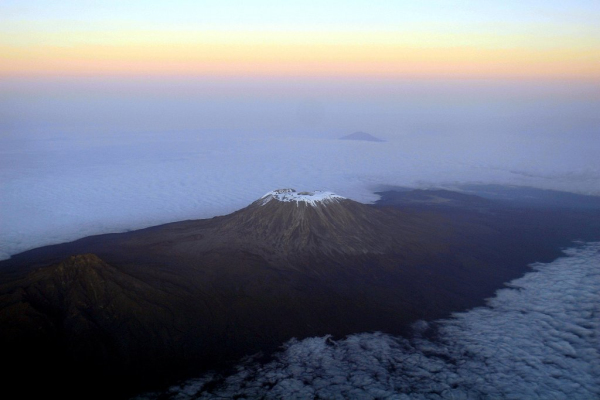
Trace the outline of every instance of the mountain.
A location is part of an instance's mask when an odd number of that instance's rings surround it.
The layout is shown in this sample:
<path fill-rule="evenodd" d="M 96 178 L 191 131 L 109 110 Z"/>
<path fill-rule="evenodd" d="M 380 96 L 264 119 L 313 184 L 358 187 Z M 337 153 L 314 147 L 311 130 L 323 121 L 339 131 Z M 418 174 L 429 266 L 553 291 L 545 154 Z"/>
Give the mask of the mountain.
<path fill-rule="evenodd" d="M 484 213 L 470 205 L 488 202 L 469 195 L 441 193 L 414 193 L 412 199 L 426 198 L 424 207 L 361 204 L 330 192 L 298 192 L 292 189 L 273 190 L 235 213 L 210 219 L 183 221 L 125 233 L 94 236 L 68 243 L 31 250 L 0 262 L 0 348 L 6 365 L 11 365 L 7 379 L 26 389 L 77 397 L 64 384 L 65 378 L 97 388 L 104 395 L 115 399 L 167 384 L 205 370 L 227 367 L 244 355 L 271 351 L 290 338 L 331 334 L 338 337 L 357 332 L 381 331 L 401 334 L 416 320 L 441 318 L 452 312 L 479 305 L 505 282 L 523 274 L 527 263 L 557 257 L 559 246 L 574 238 L 584 239 L 600 232 L 600 222 L 586 214 L 547 215 L 530 210 L 498 209 Z M 458 202 L 452 209 L 426 206 L 431 198 L 453 198 Z M 45 383 L 31 386 L 29 381 Z"/>
<path fill-rule="evenodd" d="M 190 312 L 185 310 L 194 304 L 185 304 L 160 286 L 127 274 L 126 269 L 113 267 L 94 254 L 82 254 L 69 257 L 58 263 L 37 269 L 15 282 L 0 285 L 0 318 L 2 350 L 10 369 L 7 376 L 14 375 L 10 381 L 22 383 L 23 393 L 37 394 L 54 393 L 63 398 L 81 397 L 81 387 L 91 387 L 98 396 L 112 396 L 118 387 L 134 387 L 144 380 L 146 373 L 154 374 L 158 364 L 163 364 L 165 368 L 177 368 L 174 359 L 185 360 L 184 346 L 194 351 L 193 343 L 181 342 L 181 330 L 195 328 L 186 319 L 193 315 L 208 321 L 209 315 L 199 307 Z M 195 330 L 193 334 L 202 338 L 201 330 Z"/>
<path fill-rule="evenodd" d="M 267 253 L 285 257 L 309 254 L 334 257 L 342 254 L 349 255 L 390 251 L 399 242 L 393 240 L 393 232 L 397 227 L 390 226 L 390 219 L 387 213 L 367 205 L 350 200 L 330 192 L 297 192 L 293 189 L 281 189 L 270 192 L 247 207 L 226 218 L 220 232 L 235 231 L 237 238 L 228 239 L 230 243 L 236 242 L 243 246 L 242 242 L 251 236 L 254 240 L 249 245 L 253 249 L 261 247 L 261 243 L 267 244 Z"/>
<path fill-rule="evenodd" d="M 360 131 L 358 131 L 351 134 L 341 137 L 340 140 L 358 140 L 363 141 L 380 142 L 384 142 L 384 140 L 375 137 L 368 133 Z"/>

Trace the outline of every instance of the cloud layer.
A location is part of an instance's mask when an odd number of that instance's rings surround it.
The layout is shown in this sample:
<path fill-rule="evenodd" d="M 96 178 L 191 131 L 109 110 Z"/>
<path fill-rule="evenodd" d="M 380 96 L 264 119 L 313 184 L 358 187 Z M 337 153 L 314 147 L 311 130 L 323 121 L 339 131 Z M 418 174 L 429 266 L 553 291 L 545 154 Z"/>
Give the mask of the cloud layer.
<path fill-rule="evenodd" d="M 326 190 L 365 203 L 376 199 L 372 192 L 378 184 L 420 186 L 475 182 L 510 184 L 600 194 L 598 85 L 458 82 L 447 81 L 419 82 L 328 80 L 241 79 L 224 81 L 179 79 L 147 81 L 142 79 L 66 79 L 0 81 L 0 258 L 43 245 L 59 243 L 94 234 L 125 231 L 179 220 L 203 218 L 229 213 L 243 207 L 271 190 L 290 187 L 301 191 Z M 383 143 L 336 140 L 360 129 L 387 141 Z"/>
<path fill-rule="evenodd" d="M 356 334 L 337 341 L 327 336 L 287 342 L 273 361 L 266 364 L 251 359 L 239 365 L 236 372 L 226 378 L 212 373 L 170 388 L 161 398 L 186 399 L 237 398 L 243 399 L 270 398 L 302 399 L 313 398 L 342 399 L 478 399 L 485 398 L 590 399 L 600 397 L 600 350 L 598 338 L 600 330 L 600 243 L 587 243 L 566 251 L 566 256 L 547 264 L 532 265 L 535 271 L 513 281 L 489 300 L 487 306 L 456 314 L 450 319 L 429 324 L 423 321 L 415 324 L 415 337 L 410 339 L 377 333 Z M 148 394 L 139 398 L 157 398 L 158 394 Z"/>
<path fill-rule="evenodd" d="M 134 229 L 180 220 L 203 218 L 226 214 L 246 206 L 271 190 L 290 187 L 299 190 L 328 190 L 357 201 L 368 202 L 376 200 L 371 190 L 378 184 L 412 185 L 416 186 L 468 182 L 508 183 L 578 190 L 588 189 L 595 184 L 598 171 L 589 170 L 580 176 L 573 174 L 562 176 L 560 169 L 548 164 L 553 179 L 513 173 L 503 168 L 490 167 L 483 159 L 486 153 L 472 157 L 467 163 L 461 160 L 462 152 L 445 151 L 443 143 L 420 148 L 409 140 L 377 143 L 308 138 L 221 138 L 186 136 L 175 138 L 147 137 L 139 140 L 120 138 L 113 143 L 110 138 L 87 138 L 83 141 L 54 139 L 36 140 L 35 148 L 7 151 L 1 165 L 0 222 L 0 257 L 5 258 L 12 254 L 43 245 L 69 241 L 88 235 Z"/>

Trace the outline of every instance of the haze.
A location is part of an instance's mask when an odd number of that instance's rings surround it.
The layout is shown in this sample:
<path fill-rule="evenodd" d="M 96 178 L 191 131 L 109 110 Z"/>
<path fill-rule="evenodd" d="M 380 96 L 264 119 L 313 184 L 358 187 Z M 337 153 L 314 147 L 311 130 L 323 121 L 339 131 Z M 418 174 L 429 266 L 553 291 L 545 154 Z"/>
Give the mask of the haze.
<path fill-rule="evenodd" d="M 273 189 L 325 190 L 366 204 L 378 200 L 375 192 L 392 187 L 460 189 L 463 184 L 515 185 L 600 196 L 600 2 L 596 1 L 317 1 L 154 1 L 10 0 L 0 2 L 0 261 L 29 249 L 109 232 L 122 232 L 178 221 L 225 215 L 243 208 Z M 195 398 L 259 396 L 376 398 L 390 395 L 402 398 L 472 397 L 591 398 L 600 395 L 596 342 L 600 243 L 573 242 L 565 257 L 532 266 L 535 271 L 515 280 L 483 306 L 441 320 L 415 322 L 412 338 L 352 330 L 345 338 L 326 336 L 290 340 L 267 363 L 249 357 L 229 377 L 209 373 L 163 392 L 146 394 L 139 398 Z M 257 315 L 272 315 L 269 284 L 287 297 L 297 273 L 293 251 L 302 242 L 280 245 L 270 234 L 256 237 L 226 218 L 173 225 L 170 229 L 120 235 L 104 244 L 97 238 L 58 248 L 57 253 L 81 246 L 66 263 L 80 271 L 109 270 L 120 297 L 106 290 L 107 303 L 123 301 L 122 307 L 88 307 L 81 326 L 56 322 L 56 332 L 38 325 L 38 310 L 54 321 L 53 300 L 62 305 L 63 293 L 52 282 L 63 263 L 50 265 L 40 274 L 9 270 L 2 285 L 6 319 L 37 333 L 47 329 L 53 340 L 65 331 L 96 332 L 95 315 L 127 329 L 129 310 L 166 306 L 170 318 L 172 304 L 192 304 L 214 316 L 213 303 L 225 310 L 246 294 L 238 289 L 247 282 L 281 274 L 252 288 L 258 295 Z M 332 230 L 313 237 L 329 251 L 337 236 L 360 241 L 360 227 L 371 224 L 375 243 L 383 237 L 403 237 L 388 259 L 373 250 L 338 252 L 344 262 L 325 258 L 315 266 L 335 264 L 339 271 L 365 271 L 341 281 L 353 300 L 387 289 L 395 301 L 400 292 L 376 271 L 397 261 L 416 270 L 433 261 L 434 271 L 460 271 L 474 281 L 439 294 L 449 299 L 472 296 L 470 288 L 488 287 L 474 270 L 498 279 L 489 265 L 511 270 L 530 254 L 548 256 L 556 242 L 566 246 L 575 228 L 590 236 L 598 229 L 596 208 L 549 210 L 541 200 L 534 216 L 527 200 L 514 210 L 478 207 L 488 201 L 464 195 L 474 209 L 455 210 L 451 197 L 434 199 L 451 205 L 430 219 L 427 201 L 413 210 L 416 224 L 393 218 L 388 231 L 376 224 L 380 209 L 348 202 L 364 216 L 339 234 L 338 224 L 315 223 L 307 232 Z M 419 309 L 438 294 L 417 289 L 438 287 L 431 282 L 449 282 L 429 272 L 409 281 Z M 297 291 L 311 301 L 330 291 L 315 285 L 323 271 L 311 264 Z M 242 313 L 266 331 L 250 307 L 223 313 L 224 327 Z M 205 324 L 219 333 L 220 323 L 183 313 L 182 320 Z M 383 142 L 338 139 L 362 131 Z M 21 259 L 27 269 L 43 265 L 32 251 Z M 131 329 L 132 338 L 162 323 L 160 312 L 152 324 Z M 249 225 L 281 215 L 264 209 Z M 268 251 L 287 248 L 283 265 Z M 319 301 L 344 318 L 335 302 Z M 281 323 L 302 321 L 286 311 Z M 395 310 L 387 299 L 378 310 Z M 157 254 L 159 268 L 145 262 Z M 242 345 L 253 338 L 241 330 Z M 314 264 L 320 249 L 305 258 Z M 96 300 L 81 287 L 82 298 Z M 15 359 L 31 362 L 19 352 Z M 262 276 L 251 269 L 260 264 Z"/>
<path fill-rule="evenodd" d="M 585 83 L 564 83 L 495 81 L 335 79 L 241 78 L 220 79 L 194 78 L 34 78 L 7 79 L 2 82 L 1 115 L 1 239 L 3 256 L 41 245 L 71 240 L 84 235 L 125 230 L 183 219 L 209 217 L 237 210 L 274 188 L 287 187 L 331 190 L 359 201 L 376 200 L 372 192 L 378 184 L 430 186 L 470 182 L 487 182 L 523 185 L 593 194 L 600 194 L 600 166 L 596 158 L 600 149 L 599 86 Z M 338 141 L 339 137 L 361 130 L 388 141 L 380 143 Z"/>

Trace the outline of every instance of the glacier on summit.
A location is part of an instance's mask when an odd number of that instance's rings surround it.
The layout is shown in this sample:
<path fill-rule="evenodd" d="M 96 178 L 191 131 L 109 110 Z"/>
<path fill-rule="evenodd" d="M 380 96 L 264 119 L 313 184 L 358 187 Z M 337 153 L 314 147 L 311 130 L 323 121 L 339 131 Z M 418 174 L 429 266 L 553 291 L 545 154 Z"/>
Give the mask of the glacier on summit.
<path fill-rule="evenodd" d="M 262 198 L 262 206 L 273 200 L 284 202 L 296 202 L 297 204 L 301 202 L 307 203 L 307 205 L 316 206 L 320 204 L 325 204 L 345 199 L 346 198 L 329 191 L 320 191 L 320 190 L 309 192 L 306 191 L 302 192 L 298 192 L 294 189 L 278 189 L 265 194 Z"/>

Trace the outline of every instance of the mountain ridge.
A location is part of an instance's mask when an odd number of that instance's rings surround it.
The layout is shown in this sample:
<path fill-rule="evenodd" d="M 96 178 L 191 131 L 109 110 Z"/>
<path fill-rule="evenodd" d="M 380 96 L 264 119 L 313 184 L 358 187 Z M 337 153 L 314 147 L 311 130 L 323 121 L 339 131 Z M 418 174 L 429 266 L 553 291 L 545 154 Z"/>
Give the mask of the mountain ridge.
<path fill-rule="evenodd" d="M 558 235 L 559 241 L 586 226 L 593 232 L 588 213 L 576 220 L 568 213 L 557 230 L 545 214 L 515 210 L 481 213 L 479 209 L 463 208 L 478 203 L 473 198 L 451 194 L 417 192 L 410 199 L 424 201 L 422 208 L 363 204 L 326 192 L 296 192 L 289 189 L 277 193 L 271 192 L 232 214 L 201 220 L 182 221 L 131 232 L 95 236 L 26 252 L 0 263 L 0 320 L 3 338 L 0 349 L 17 371 L 27 369 L 39 379 L 53 375 L 57 365 L 80 380 L 98 385 L 98 379 L 115 382 L 104 389 L 113 396 L 120 382 L 134 392 L 205 370 L 219 367 L 258 351 L 269 352 L 288 339 L 330 334 L 337 336 L 366 331 L 403 332 L 417 319 L 433 319 L 476 305 L 506 281 L 522 274 L 527 262 L 539 261 L 539 254 L 556 255 L 555 240 L 551 251 L 533 241 L 543 232 L 546 236 Z M 432 194 L 436 204 L 440 198 L 464 200 L 451 209 L 430 207 Z"/>

